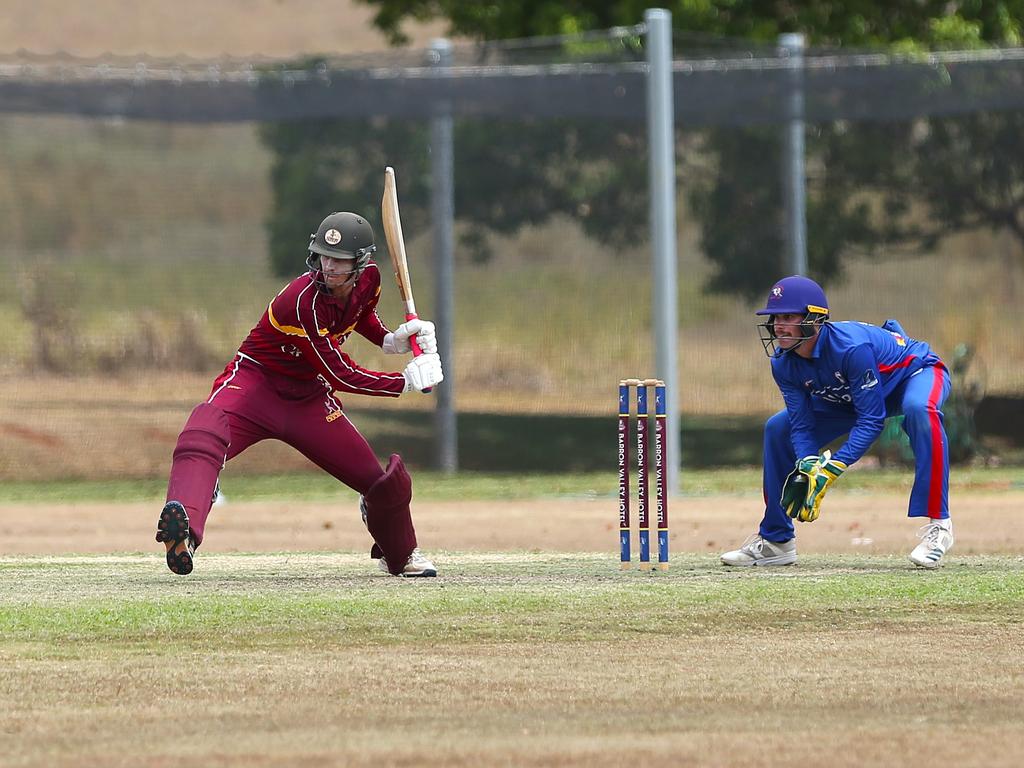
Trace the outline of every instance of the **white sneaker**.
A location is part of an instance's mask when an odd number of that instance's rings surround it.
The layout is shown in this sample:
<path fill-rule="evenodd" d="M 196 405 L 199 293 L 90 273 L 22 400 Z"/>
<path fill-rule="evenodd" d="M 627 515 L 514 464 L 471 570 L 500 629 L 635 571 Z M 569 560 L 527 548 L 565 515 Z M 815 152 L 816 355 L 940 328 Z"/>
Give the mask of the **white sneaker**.
<path fill-rule="evenodd" d="M 952 546 L 954 542 L 951 520 L 947 518 L 934 520 L 921 527 L 918 535 L 922 540 L 909 555 L 910 560 L 917 566 L 931 569 L 939 567 L 942 563 L 945 554 Z"/>
<path fill-rule="evenodd" d="M 759 566 L 788 565 L 796 562 L 797 556 L 795 539 L 791 539 L 785 542 L 773 542 L 766 540 L 759 534 L 753 534 L 738 550 L 730 551 L 720 556 L 722 564 L 730 566 Z"/>
<path fill-rule="evenodd" d="M 398 575 L 402 577 L 436 577 L 437 573 L 436 568 L 432 562 L 422 554 L 418 548 L 414 548 L 406 563 L 402 572 Z M 386 560 L 383 557 L 378 560 L 378 567 L 385 573 L 390 573 Z"/>

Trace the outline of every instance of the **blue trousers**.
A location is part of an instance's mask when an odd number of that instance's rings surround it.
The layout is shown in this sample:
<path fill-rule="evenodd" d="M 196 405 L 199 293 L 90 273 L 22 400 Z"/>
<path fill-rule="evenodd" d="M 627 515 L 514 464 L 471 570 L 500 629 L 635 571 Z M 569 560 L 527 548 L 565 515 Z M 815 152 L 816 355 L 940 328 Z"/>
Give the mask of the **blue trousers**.
<path fill-rule="evenodd" d="M 904 414 L 903 429 L 909 437 L 915 459 L 916 471 L 907 514 L 912 517 L 948 518 L 948 445 L 941 408 L 950 392 L 950 378 L 944 366 L 925 367 L 896 388 L 886 401 L 888 416 Z M 765 513 L 759 530 L 761 537 L 774 542 L 786 541 L 794 537 L 794 523 L 784 512 L 779 502 L 785 479 L 793 469 L 797 458 L 791 438 L 788 414 L 784 409 L 766 421 L 764 436 L 764 465 L 763 484 L 765 500 Z M 815 401 L 816 438 L 819 448 L 848 433 L 856 422 L 856 416 L 851 408 Z"/>

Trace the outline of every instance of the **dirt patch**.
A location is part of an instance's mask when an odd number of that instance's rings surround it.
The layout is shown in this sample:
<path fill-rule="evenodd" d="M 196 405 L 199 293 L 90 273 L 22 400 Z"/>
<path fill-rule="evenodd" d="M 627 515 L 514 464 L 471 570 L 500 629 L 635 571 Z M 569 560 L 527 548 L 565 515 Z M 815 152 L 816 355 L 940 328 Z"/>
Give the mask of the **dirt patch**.
<path fill-rule="evenodd" d="M 617 558 L 617 512 L 612 498 L 498 501 L 415 502 L 414 516 L 421 545 L 427 550 L 581 552 L 606 552 Z M 229 501 L 214 508 L 207 525 L 204 552 L 357 551 L 369 548 L 370 541 L 354 503 L 273 501 L 236 503 Z M 0 553 L 9 554 L 103 553 L 147 551 L 158 547 L 153 538 L 159 503 L 0 505 Z M 883 554 L 910 551 L 922 520 L 906 518 L 906 495 L 839 493 L 830 498 L 821 518 L 812 524 L 798 524 L 799 551 L 809 554 L 825 552 Z M 755 529 L 760 518 L 759 497 L 752 495 L 673 499 L 670 505 L 670 545 L 673 552 L 716 552 L 738 546 Z M 1024 526 L 1019 525 L 1024 492 L 973 493 L 968 504 L 953 505 L 957 554 L 1024 554 Z"/>

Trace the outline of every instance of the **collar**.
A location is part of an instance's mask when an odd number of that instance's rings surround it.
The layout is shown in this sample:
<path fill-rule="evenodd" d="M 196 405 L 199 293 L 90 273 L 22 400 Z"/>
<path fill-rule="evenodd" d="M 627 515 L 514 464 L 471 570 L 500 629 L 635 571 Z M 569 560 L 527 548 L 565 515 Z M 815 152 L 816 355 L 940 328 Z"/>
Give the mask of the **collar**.
<path fill-rule="evenodd" d="M 812 352 L 811 359 L 819 359 L 821 356 L 821 351 L 829 321 L 824 321 L 815 340 L 814 346 Z"/>

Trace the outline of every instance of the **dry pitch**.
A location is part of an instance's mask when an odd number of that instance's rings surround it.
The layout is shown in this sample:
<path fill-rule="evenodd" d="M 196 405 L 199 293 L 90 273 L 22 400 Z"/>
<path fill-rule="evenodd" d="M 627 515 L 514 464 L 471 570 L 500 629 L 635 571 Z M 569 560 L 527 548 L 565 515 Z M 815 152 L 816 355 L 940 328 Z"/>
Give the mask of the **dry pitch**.
<path fill-rule="evenodd" d="M 364 554 L 367 539 L 354 510 L 323 503 L 231 503 L 215 508 L 194 575 L 182 579 L 167 572 L 152 540 L 153 505 L 0 506 L 4 592 L 0 599 L 0 765 L 388 765 L 618 765 L 648 761 L 664 765 L 1019 765 L 1024 763 L 1023 678 L 1024 568 L 1020 492 L 983 494 L 957 517 L 958 544 L 948 566 L 937 572 L 917 572 L 905 561 L 915 527 L 903 515 L 903 495 L 836 494 L 821 521 L 801 528 L 802 563 L 787 569 L 736 572 L 719 567 L 713 554 L 753 529 L 757 496 L 677 499 L 673 568 L 667 575 L 617 571 L 609 499 L 417 504 L 421 540 L 442 569 L 436 580 L 405 581 L 379 576 Z"/>

